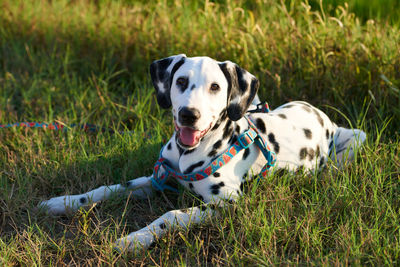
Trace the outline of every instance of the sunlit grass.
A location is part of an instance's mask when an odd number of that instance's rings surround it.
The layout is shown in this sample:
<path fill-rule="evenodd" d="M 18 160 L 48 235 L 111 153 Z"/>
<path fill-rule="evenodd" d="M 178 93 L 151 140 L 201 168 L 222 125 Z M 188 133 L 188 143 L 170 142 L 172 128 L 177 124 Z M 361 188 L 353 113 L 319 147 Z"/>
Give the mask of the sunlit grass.
<path fill-rule="evenodd" d="M 0 123 L 35 121 L 71 123 L 91 123 L 121 131 L 134 131 L 126 134 L 88 133 L 75 129 L 64 132 L 45 131 L 41 129 L 0 129 L 0 262 L 7 265 L 90 264 L 103 263 L 168 265 L 229 265 L 314 264 L 397 265 L 400 251 L 399 211 L 400 187 L 399 179 L 400 75 L 400 37 L 397 26 L 359 18 L 343 7 L 324 11 L 300 1 L 286 1 L 284 6 L 278 1 L 83 1 L 6 1 L 0 2 Z M 283 174 L 249 187 L 246 196 L 211 222 L 188 231 L 171 232 L 151 249 L 138 256 L 112 254 L 111 243 L 121 236 L 144 226 L 170 209 L 193 206 L 193 199 L 186 191 L 180 195 L 167 193 L 168 204 L 162 195 L 145 202 L 117 197 L 70 217 L 51 217 L 35 209 L 39 201 L 63 194 L 80 193 L 101 185 L 123 182 L 138 176 L 150 174 L 162 143 L 173 131 L 169 111 L 160 110 L 155 101 L 147 68 L 152 60 L 183 52 L 189 56 L 206 55 L 221 60 L 232 60 L 256 75 L 261 81 L 260 95 L 273 107 L 294 99 L 308 101 L 322 109 L 339 124 L 362 128 L 368 135 L 367 145 L 353 164 L 342 169 L 332 166 L 317 174 Z"/>

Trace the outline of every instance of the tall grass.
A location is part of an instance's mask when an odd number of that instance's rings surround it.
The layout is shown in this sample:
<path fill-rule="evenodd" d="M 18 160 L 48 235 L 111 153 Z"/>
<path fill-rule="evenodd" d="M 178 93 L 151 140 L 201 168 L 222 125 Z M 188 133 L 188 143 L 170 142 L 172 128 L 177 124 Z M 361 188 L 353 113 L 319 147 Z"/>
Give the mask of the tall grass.
<path fill-rule="evenodd" d="M 374 20 L 361 19 L 344 6 L 321 8 L 302 1 L 174 1 L 65 1 L 34 1 L 2 0 L 0 7 L 0 123 L 20 121 L 60 121 L 67 124 L 88 122 L 120 130 L 134 130 L 133 134 L 87 134 L 78 130 L 63 132 L 13 129 L 0 131 L 0 261 L 6 265 L 89 264 L 145 264 L 194 265 L 319 264 L 331 265 L 398 264 L 400 250 L 399 211 L 399 195 L 400 59 L 398 25 Z M 111 243 L 120 236 L 144 226 L 171 208 L 187 207 L 193 204 L 187 192 L 177 195 L 167 193 L 168 205 L 162 195 L 147 201 L 116 198 L 70 217 L 50 217 L 35 209 L 38 202 L 53 196 L 83 192 L 104 184 L 118 183 L 150 173 L 161 144 L 173 131 L 169 114 L 156 106 L 147 68 L 152 60 L 184 52 L 189 56 L 206 55 L 221 60 L 233 60 L 256 75 L 261 81 L 260 95 L 274 107 L 291 100 L 298 99 L 308 101 L 322 109 L 339 124 L 361 128 L 369 134 L 366 147 L 353 164 L 343 169 L 331 166 L 319 174 L 285 174 L 249 187 L 247 196 L 208 224 L 189 231 L 173 232 L 157 242 L 154 248 L 137 256 L 112 254 Z"/>
<path fill-rule="evenodd" d="M 360 0 L 344 1 L 346 0 L 323 0 L 322 3 L 324 9 L 329 12 L 334 12 L 335 8 L 341 5 L 342 6 L 348 5 L 349 11 L 355 13 L 359 18 L 365 22 L 371 19 L 398 25 L 400 22 L 400 2 L 395 0 L 387 0 L 383 1 L 375 0 L 370 1 Z M 321 1 L 315 0 L 308 1 L 312 7 L 316 9 L 319 9 L 321 5 Z"/>

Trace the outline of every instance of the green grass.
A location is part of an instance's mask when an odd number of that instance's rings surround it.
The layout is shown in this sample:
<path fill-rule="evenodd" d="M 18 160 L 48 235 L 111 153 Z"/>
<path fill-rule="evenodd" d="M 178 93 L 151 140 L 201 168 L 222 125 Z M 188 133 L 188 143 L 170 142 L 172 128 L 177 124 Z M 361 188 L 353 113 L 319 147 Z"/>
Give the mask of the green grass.
<path fill-rule="evenodd" d="M 378 0 L 353 0 L 349 1 L 341 0 L 323 0 L 322 5 L 326 12 L 328 12 L 332 15 L 334 14 L 335 10 L 339 5 L 343 6 L 348 5 L 349 11 L 355 13 L 356 16 L 365 22 L 369 20 L 378 20 L 389 23 L 394 24 L 400 24 L 400 2 L 396 0 L 386 0 L 382 1 Z M 314 9 L 320 9 L 320 0 L 310 0 L 309 2 Z"/>
<path fill-rule="evenodd" d="M 0 123 L 23 121 L 60 121 L 67 124 L 87 122 L 120 130 L 135 130 L 134 134 L 88 134 L 75 129 L 67 132 L 16 129 L 0 130 L 0 262 L 4 265 L 95 264 L 208 265 L 265 265 L 278 264 L 343 265 L 398 265 L 400 253 L 400 179 L 400 92 L 400 38 L 398 25 L 372 16 L 373 21 L 355 15 L 354 7 L 321 10 L 318 5 L 309 6 L 302 1 L 286 1 L 284 5 L 277 1 L 117 1 L 30 1 L 2 0 L 0 7 Z M 193 198 L 186 192 L 179 195 L 167 193 L 168 204 L 163 196 L 157 196 L 148 201 L 136 201 L 130 198 L 115 198 L 72 216 L 51 217 L 35 209 L 40 201 L 59 195 L 80 193 L 104 184 L 113 184 L 151 173 L 162 141 L 174 131 L 169 111 L 162 111 L 156 104 L 149 78 L 148 67 L 152 60 L 183 52 L 189 56 L 206 55 L 221 60 L 233 60 L 256 75 L 261 81 L 260 95 L 274 107 L 291 100 L 305 100 L 324 110 L 332 119 L 342 125 L 362 128 L 369 135 L 366 147 L 353 164 L 343 169 L 331 165 L 319 174 L 287 174 L 272 177 L 258 185 L 250 186 L 248 194 L 232 207 L 207 224 L 188 231 L 175 231 L 158 241 L 152 249 L 137 256 L 112 254 L 111 245 L 116 239 L 147 224 L 169 210 L 193 205 Z M 387 14 L 384 7 L 374 8 L 374 14 Z M 389 11 L 398 15 L 398 8 Z"/>

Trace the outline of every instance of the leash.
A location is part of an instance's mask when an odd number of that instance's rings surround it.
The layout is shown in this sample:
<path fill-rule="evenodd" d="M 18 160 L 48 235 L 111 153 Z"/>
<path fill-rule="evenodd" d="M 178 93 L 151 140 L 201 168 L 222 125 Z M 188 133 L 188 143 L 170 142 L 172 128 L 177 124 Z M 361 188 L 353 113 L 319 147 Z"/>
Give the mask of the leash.
<path fill-rule="evenodd" d="M 247 148 L 254 143 L 256 144 L 263 154 L 267 161 L 261 171 L 258 175 L 258 179 L 265 178 L 270 168 L 276 164 L 276 155 L 270 148 L 267 143 L 258 131 L 251 119 L 246 115 L 245 117 L 249 125 L 249 129 L 242 133 L 238 138 L 236 142 L 215 159 L 206 167 L 198 171 L 187 174 L 180 173 L 169 166 L 167 160 L 161 156 L 164 148 L 162 148 L 159 158 L 155 164 L 153 174 L 151 181 L 154 188 L 160 191 L 167 189 L 177 192 L 179 191 L 175 188 L 165 184 L 169 176 L 188 182 L 193 182 L 202 180 L 213 174 L 219 169 L 226 164 L 236 155 L 242 150 Z M 247 111 L 250 113 L 266 113 L 270 111 L 267 103 L 260 103 L 255 110 Z M 161 166 L 165 171 L 160 175 Z"/>
<path fill-rule="evenodd" d="M 112 129 L 109 128 L 99 127 L 95 125 L 91 124 L 73 124 L 67 125 L 69 126 L 59 123 L 55 122 L 51 123 L 35 122 L 18 122 L 16 123 L 4 124 L 0 124 L 0 129 L 10 128 L 14 127 L 29 128 L 40 128 L 54 130 L 61 130 L 66 131 L 71 128 L 75 128 L 76 127 L 88 132 L 98 132 L 100 131 L 104 133 L 104 132 L 115 133 L 116 131 Z M 119 131 L 120 134 L 127 133 L 133 133 L 133 131 Z"/>

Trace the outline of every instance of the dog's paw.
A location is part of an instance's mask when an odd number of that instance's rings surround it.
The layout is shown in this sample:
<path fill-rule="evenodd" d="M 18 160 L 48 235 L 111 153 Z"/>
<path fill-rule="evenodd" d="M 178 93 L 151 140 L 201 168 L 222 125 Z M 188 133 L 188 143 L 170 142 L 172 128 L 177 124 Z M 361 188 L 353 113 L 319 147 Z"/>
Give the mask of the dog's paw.
<path fill-rule="evenodd" d="M 137 253 L 141 251 L 145 250 L 150 247 L 150 246 L 154 241 L 154 235 L 151 231 L 145 230 L 141 230 L 132 233 L 125 237 L 121 238 L 116 241 L 115 242 L 113 248 L 114 250 L 120 253 L 125 252 Z"/>
<path fill-rule="evenodd" d="M 73 201 L 70 196 L 62 196 L 58 197 L 55 197 L 45 201 L 40 202 L 38 206 L 38 208 L 44 210 L 48 213 L 53 215 L 57 215 L 75 212 L 79 207 L 80 206 L 77 201 Z"/>

